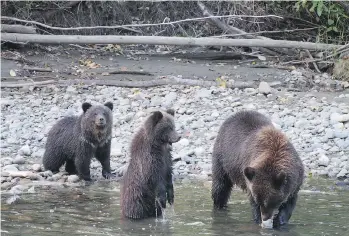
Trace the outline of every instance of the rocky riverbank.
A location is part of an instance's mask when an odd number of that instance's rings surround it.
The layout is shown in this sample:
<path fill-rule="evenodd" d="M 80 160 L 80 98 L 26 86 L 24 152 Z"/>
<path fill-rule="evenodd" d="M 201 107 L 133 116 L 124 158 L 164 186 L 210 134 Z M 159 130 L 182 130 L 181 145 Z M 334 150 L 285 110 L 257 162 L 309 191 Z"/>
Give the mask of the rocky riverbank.
<path fill-rule="evenodd" d="M 47 133 L 57 119 L 67 115 L 81 114 L 81 102 L 103 103 L 111 100 L 114 104 L 114 126 L 113 130 L 111 167 L 121 177 L 127 165 L 129 154 L 129 144 L 134 134 L 145 117 L 152 109 L 173 107 L 176 111 L 175 121 L 178 131 L 182 133 L 182 139 L 177 143 L 173 145 L 174 171 L 175 178 L 185 178 L 192 177 L 204 179 L 209 179 L 211 172 L 211 154 L 215 138 L 218 130 L 223 121 L 235 112 L 244 109 L 252 109 L 260 111 L 270 117 L 277 127 L 283 130 L 291 140 L 299 152 L 309 174 L 344 179 L 349 176 L 349 95 L 348 91 L 337 93 L 325 93 L 310 91 L 306 93 L 296 92 L 288 92 L 284 89 L 277 90 L 269 87 L 268 83 L 261 83 L 259 89 L 250 88 L 242 89 L 227 89 L 219 87 L 204 88 L 183 86 L 171 86 L 158 88 L 140 89 L 135 89 L 99 86 L 85 87 L 69 87 L 59 88 L 55 86 L 49 86 L 31 91 L 26 91 L 15 89 L 2 89 L 1 108 L 2 113 L 1 132 L 1 177 L 2 189 L 9 189 L 16 184 L 36 180 L 54 181 L 71 183 L 79 181 L 77 176 L 67 176 L 62 172 L 54 175 L 49 171 L 44 171 L 40 163 L 43 154 Z M 94 160 L 91 165 L 93 178 L 102 180 L 100 164 Z"/>

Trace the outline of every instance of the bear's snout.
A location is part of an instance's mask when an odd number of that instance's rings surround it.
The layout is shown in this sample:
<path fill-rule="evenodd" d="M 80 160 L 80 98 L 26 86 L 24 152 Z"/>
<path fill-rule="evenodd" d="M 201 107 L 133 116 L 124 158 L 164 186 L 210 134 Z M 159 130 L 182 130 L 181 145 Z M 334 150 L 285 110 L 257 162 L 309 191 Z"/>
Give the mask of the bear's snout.
<path fill-rule="evenodd" d="M 96 117 L 95 124 L 98 126 L 104 126 L 106 123 L 106 118 L 105 117 L 101 115 L 97 115 Z"/>
<path fill-rule="evenodd" d="M 170 136 L 169 141 L 169 143 L 172 143 L 170 144 L 178 142 L 181 138 L 181 136 L 180 135 L 176 133 L 177 134 L 172 134 L 174 135 Z"/>

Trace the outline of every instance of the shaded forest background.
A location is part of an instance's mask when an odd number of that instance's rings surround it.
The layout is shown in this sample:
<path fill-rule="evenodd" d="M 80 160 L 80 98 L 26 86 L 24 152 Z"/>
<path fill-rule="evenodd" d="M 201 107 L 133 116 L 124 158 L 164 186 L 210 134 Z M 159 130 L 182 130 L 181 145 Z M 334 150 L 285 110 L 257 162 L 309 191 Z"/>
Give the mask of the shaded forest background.
<path fill-rule="evenodd" d="M 221 21 L 250 33 L 255 32 L 268 31 L 260 35 L 275 39 L 285 39 L 290 40 L 344 44 L 349 41 L 349 2 L 345 1 L 340 2 L 316 0 L 311 1 L 303 0 L 301 1 L 249 1 L 215 2 L 209 1 L 203 2 L 212 12 L 214 16 L 225 15 L 275 15 L 283 17 L 283 19 L 273 17 L 257 18 L 244 17 L 240 18 L 222 18 Z M 155 23 L 160 23 L 204 16 L 196 1 L 183 2 L 179 1 L 167 2 L 146 2 L 136 1 L 126 2 L 108 1 L 102 2 L 98 1 L 44 1 L 2 1 L 1 12 L 3 16 L 14 17 L 27 20 L 38 21 L 53 26 L 61 27 L 104 26 Z M 82 35 L 102 35 L 111 34 L 134 35 L 178 36 L 187 37 L 196 37 L 221 36 L 225 34 L 222 30 L 204 20 L 183 22 L 178 24 L 143 27 L 131 27 L 134 31 L 122 29 L 97 29 L 85 30 L 77 33 Z M 52 30 L 38 27 L 38 32 L 42 34 L 77 34 L 76 31 L 66 31 Z M 269 31 L 284 31 L 291 30 L 291 32 L 271 32 Z"/>

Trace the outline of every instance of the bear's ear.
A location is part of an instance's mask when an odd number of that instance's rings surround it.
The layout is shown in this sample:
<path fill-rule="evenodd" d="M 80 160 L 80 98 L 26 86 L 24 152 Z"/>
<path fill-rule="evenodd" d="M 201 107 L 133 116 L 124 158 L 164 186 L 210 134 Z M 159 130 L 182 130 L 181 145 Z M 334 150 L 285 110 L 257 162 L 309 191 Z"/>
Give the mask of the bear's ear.
<path fill-rule="evenodd" d="M 286 175 L 282 170 L 280 173 L 276 174 L 273 178 L 274 187 L 277 189 L 281 189 L 280 188 L 286 181 Z"/>
<path fill-rule="evenodd" d="M 171 115 L 174 116 L 175 114 L 175 113 L 174 109 L 167 109 L 167 111 L 166 112 Z"/>
<path fill-rule="evenodd" d="M 252 181 L 255 176 L 256 173 L 254 168 L 250 167 L 246 167 L 244 170 L 244 174 L 249 181 Z"/>
<path fill-rule="evenodd" d="M 163 114 L 159 111 L 155 111 L 154 113 L 153 111 L 151 118 L 154 126 L 163 118 Z"/>
<path fill-rule="evenodd" d="M 105 102 L 107 103 L 103 104 L 111 110 L 113 110 L 113 103 L 109 102 Z"/>
<path fill-rule="evenodd" d="M 82 104 L 82 108 L 84 112 L 85 113 L 92 105 L 90 103 L 86 102 Z"/>

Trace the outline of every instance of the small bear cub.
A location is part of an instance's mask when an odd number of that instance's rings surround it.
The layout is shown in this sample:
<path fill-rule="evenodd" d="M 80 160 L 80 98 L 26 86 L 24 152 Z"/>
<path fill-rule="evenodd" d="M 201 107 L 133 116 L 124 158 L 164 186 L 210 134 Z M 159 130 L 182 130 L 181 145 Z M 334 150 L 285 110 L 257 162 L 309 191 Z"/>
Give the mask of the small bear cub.
<path fill-rule="evenodd" d="M 112 117 L 113 103 L 108 102 L 103 105 L 94 105 L 86 102 L 82 104 L 83 115 L 66 117 L 58 121 L 51 129 L 48 134 L 43 161 L 44 168 L 55 173 L 59 172 L 60 167 L 65 164 L 65 170 L 70 174 L 76 174 L 82 179 L 86 181 L 91 181 L 90 168 L 91 159 L 94 157 L 102 164 L 102 176 L 107 179 L 114 177 L 114 174 L 111 173 L 110 162 L 110 154 L 112 133 L 113 115 Z"/>
<path fill-rule="evenodd" d="M 142 126 L 135 135 L 131 144 L 131 156 L 128 168 L 124 176 L 123 182 L 123 186 L 121 194 L 121 201 L 122 215 L 127 218 L 136 219 L 158 216 L 162 215 L 162 209 L 166 207 L 166 201 L 172 205 L 174 201 L 174 193 L 172 179 L 172 157 L 171 153 L 172 147 L 172 143 L 178 142 L 181 137 L 175 130 L 174 115 L 174 110 L 169 109 L 163 112 L 159 111 L 153 112 L 146 120 Z"/>

